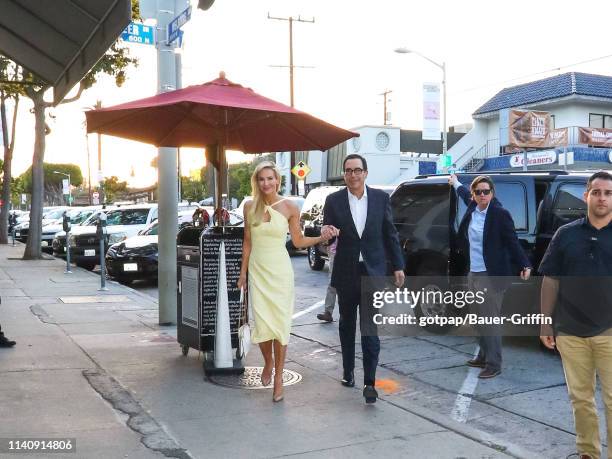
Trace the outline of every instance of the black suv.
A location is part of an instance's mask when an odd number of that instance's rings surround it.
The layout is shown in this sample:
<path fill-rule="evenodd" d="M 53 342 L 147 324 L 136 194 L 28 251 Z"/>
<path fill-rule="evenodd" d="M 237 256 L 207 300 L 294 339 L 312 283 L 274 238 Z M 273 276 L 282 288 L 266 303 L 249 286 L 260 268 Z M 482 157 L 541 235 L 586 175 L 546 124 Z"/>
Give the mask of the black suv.
<path fill-rule="evenodd" d="M 456 248 L 457 230 L 467 207 L 448 183 L 448 174 L 417 177 L 400 185 L 391 196 L 391 205 L 406 264 L 406 275 L 418 276 L 416 282 L 429 282 L 433 279 L 456 279 L 451 276 L 462 276 L 468 269 L 467 260 Z M 555 231 L 561 226 L 586 215 L 586 204 L 582 198 L 590 172 L 541 171 L 521 172 L 482 172 L 491 177 L 495 185 L 495 196 L 513 216 L 517 237 L 536 270 Z M 504 301 L 512 301 L 513 305 L 520 304 L 523 311 L 529 313 L 539 312 L 539 277 L 534 277 L 528 282 L 520 281 L 517 275 L 517 280 L 508 291 Z M 452 315 L 460 312 L 441 305 L 431 305 L 427 308 L 417 304 L 414 312 L 418 315 Z M 467 187 L 478 174 L 458 174 L 459 181 Z M 448 285 L 428 285 L 419 287 L 447 289 Z M 439 276 L 427 279 L 420 276 Z"/>

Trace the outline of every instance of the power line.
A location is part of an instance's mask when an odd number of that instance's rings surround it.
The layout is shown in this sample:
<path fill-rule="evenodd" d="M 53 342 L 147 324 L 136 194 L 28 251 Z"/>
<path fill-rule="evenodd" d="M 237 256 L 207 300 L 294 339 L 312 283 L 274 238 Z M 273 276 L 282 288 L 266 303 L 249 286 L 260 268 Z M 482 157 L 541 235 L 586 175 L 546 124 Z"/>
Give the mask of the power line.
<path fill-rule="evenodd" d="M 512 82 L 520 80 L 553 72 L 572 67 L 605 59 L 612 57 L 612 54 L 603 56 L 582 61 L 557 67 L 547 70 L 537 72 L 517 77 L 510 79 L 497 82 L 456 91 L 449 95 L 454 95 L 486 88 L 491 87 L 502 85 Z"/>

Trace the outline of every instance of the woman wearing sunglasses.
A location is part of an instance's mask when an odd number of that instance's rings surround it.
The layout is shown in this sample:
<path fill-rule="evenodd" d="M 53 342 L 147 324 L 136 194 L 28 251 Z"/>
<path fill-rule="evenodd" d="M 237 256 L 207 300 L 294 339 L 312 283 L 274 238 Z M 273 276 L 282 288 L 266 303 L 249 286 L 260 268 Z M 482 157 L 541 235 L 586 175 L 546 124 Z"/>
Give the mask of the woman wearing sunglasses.
<path fill-rule="evenodd" d="M 521 247 L 515 232 L 513 219 L 510 214 L 495 197 L 495 188 L 491 177 L 482 175 L 477 177 L 472 181 L 469 192 L 458 180 L 453 173 L 449 178 L 449 184 L 455 188 L 458 195 L 467 205 L 467 210 L 460 224 L 457 239 L 459 251 L 469 259 L 468 287 L 472 291 L 485 291 L 485 300 L 481 305 L 474 303 L 478 317 L 500 317 L 504 292 L 511 282 L 511 276 L 519 275 L 524 281 L 529 278 L 531 271 L 531 264 Z M 480 350 L 477 356 L 467 362 L 467 366 L 483 368 L 478 377 L 482 379 L 492 378 L 500 374 L 502 361 L 501 348 L 501 328 L 496 326 L 478 326 Z"/>

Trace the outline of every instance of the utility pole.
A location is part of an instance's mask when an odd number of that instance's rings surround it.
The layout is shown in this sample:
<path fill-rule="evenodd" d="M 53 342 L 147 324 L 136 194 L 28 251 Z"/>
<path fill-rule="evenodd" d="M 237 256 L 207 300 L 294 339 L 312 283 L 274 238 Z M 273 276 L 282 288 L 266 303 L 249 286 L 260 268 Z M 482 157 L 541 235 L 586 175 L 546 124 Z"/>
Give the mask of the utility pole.
<path fill-rule="evenodd" d="M 103 176 L 102 169 L 102 152 L 101 135 L 99 132 L 97 135 L 97 141 L 98 167 L 97 180 L 98 178 L 99 187 L 100 203 L 105 204 L 106 202 L 105 197 Z M 101 100 L 97 100 L 95 107 L 97 109 L 102 109 L 102 104 Z"/>
<path fill-rule="evenodd" d="M 290 92 L 290 106 L 294 108 L 294 67 L 295 69 L 293 58 L 293 22 L 314 23 L 316 19 L 304 19 L 299 16 L 296 18 L 292 16 L 286 17 L 277 17 L 271 16 L 268 12 L 268 19 L 284 21 L 288 21 L 289 25 L 289 66 Z M 291 194 L 297 195 L 297 183 L 295 177 L 291 173 Z M 296 164 L 295 151 L 291 151 L 290 170 Z"/>
<path fill-rule="evenodd" d="M 388 96 L 392 91 L 387 89 L 382 93 L 378 95 L 383 96 L 384 100 L 384 115 L 383 117 L 384 121 L 384 125 L 387 125 L 389 120 L 387 108 Z"/>
<path fill-rule="evenodd" d="M 88 181 L 88 200 L 90 207 L 92 204 L 92 199 L 91 180 L 91 160 L 89 146 L 89 140 L 86 134 L 86 145 L 87 153 Z"/>

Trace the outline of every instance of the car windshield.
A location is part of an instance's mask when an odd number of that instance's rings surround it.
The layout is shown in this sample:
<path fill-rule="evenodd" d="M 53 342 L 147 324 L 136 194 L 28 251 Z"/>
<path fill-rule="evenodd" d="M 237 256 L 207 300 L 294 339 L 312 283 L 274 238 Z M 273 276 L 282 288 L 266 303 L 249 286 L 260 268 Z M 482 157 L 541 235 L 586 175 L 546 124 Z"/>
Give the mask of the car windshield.
<path fill-rule="evenodd" d="M 107 226 L 122 225 L 143 225 L 147 223 L 147 218 L 150 210 L 146 208 L 144 209 L 119 209 L 111 211 L 107 213 Z"/>
<path fill-rule="evenodd" d="M 44 219 L 52 220 L 56 220 L 57 219 L 62 218 L 63 215 L 65 211 L 65 209 L 56 209 L 58 210 L 53 210 L 48 212 L 44 215 Z"/>
<path fill-rule="evenodd" d="M 80 212 L 70 215 L 71 223 L 74 224 L 80 224 L 87 220 L 91 215 L 92 215 L 93 211 L 80 211 Z"/>
<path fill-rule="evenodd" d="M 82 226 L 86 226 L 95 225 L 96 223 L 96 219 L 100 212 L 101 211 L 95 211 L 84 220 L 81 224 Z"/>
<path fill-rule="evenodd" d="M 141 235 L 158 235 L 158 221 L 154 221 L 156 222 L 151 223 L 148 227 L 143 230 L 142 231 Z"/>

